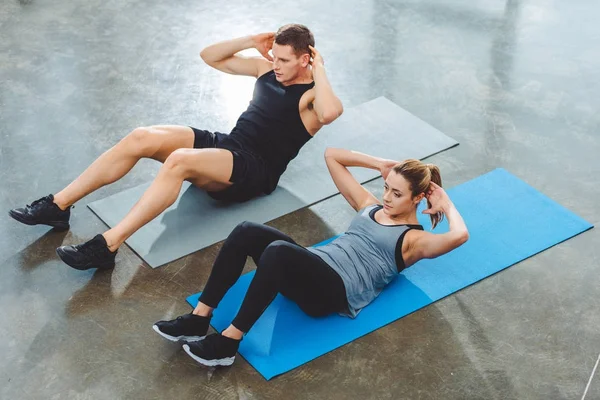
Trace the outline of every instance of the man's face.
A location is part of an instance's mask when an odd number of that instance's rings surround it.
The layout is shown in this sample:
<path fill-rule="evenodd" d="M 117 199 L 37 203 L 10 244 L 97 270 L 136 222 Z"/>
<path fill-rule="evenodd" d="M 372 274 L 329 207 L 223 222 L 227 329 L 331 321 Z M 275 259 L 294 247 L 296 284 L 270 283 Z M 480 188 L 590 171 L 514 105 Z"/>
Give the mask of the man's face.
<path fill-rule="evenodd" d="M 278 82 L 283 83 L 292 81 L 297 78 L 301 70 L 308 65 L 309 57 L 307 53 L 299 57 L 295 54 L 291 45 L 281 45 L 274 43 L 272 48 L 273 58 L 273 68 Z"/>

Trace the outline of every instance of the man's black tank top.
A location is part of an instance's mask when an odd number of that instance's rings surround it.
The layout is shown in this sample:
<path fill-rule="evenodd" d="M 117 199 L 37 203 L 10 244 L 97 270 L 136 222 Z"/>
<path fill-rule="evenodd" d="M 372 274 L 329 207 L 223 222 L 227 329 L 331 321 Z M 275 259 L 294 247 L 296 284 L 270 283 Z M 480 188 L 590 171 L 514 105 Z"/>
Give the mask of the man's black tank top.
<path fill-rule="evenodd" d="M 302 122 L 299 112 L 299 101 L 303 94 L 314 86 L 314 82 L 307 84 L 297 84 L 285 86 L 276 80 L 274 71 L 271 70 L 258 78 L 255 85 L 252 99 L 246 111 L 242 113 L 232 131 L 222 143 L 225 148 L 229 144 L 260 156 L 267 162 L 272 171 L 270 186 L 274 190 L 282 173 L 286 170 L 288 163 L 296 157 L 302 146 L 312 138 Z"/>

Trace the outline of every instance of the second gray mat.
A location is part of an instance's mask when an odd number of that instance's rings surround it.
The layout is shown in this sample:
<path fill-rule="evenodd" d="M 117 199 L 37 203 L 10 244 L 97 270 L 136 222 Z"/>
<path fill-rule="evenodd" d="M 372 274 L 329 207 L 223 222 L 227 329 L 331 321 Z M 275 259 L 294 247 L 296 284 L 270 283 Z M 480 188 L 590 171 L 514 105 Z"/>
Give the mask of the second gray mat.
<path fill-rule="evenodd" d="M 323 128 L 312 140 L 308 142 L 289 166 L 279 182 L 279 187 L 271 194 L 240 204 L 224 204 L 216 201 L 186 182 L 176 202 L 162 214 L 134 234 L 126 242 L 139 256 L 153 268 L 158 267 L 225 239 L 236 225 L 245 220 L 264 223 L 299 209 L 309 206 L 338 193 L 324 162 L 325 147 L 339 147 L 358 151 L 389 159 L 402 160 L 408 158 L 422 159 L 457 145 L 456 141 L 385 98 L 381 97 L 346 110 L 342 116 L 332 124 Z M 151 183 L 146 183 L 89 204 L 89 208 L 109 226 L 115 226 L 139 199 Z M 353 175 L 362 183 L 381 176 L 377 171 L 360 168 L 352 170 Z"/>

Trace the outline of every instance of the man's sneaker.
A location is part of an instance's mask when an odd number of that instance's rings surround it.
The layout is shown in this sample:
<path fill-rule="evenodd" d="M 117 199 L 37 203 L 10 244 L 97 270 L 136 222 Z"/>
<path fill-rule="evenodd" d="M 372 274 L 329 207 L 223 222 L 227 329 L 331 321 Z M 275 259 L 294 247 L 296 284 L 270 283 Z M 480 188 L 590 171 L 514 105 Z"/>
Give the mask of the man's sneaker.
<path fill-rule="evenodd" d="M 154 331 L 167 339 L 175 342 L 181 340 L 190 342 L 204 339 L 208 330 L 210 319 L 210 317 L 205 317 L 192 314 L 186 314 L 176 318 L 175 320 L 167 321 L 162 321 L 156 322 L 153 326 Z"/>
<path fill-rule="evenodd" d="M 80 245 L 60 246 L 56 251 L 58 255 L 65 263 L 73 268 L 80 270 L 85 270 L 93 268 L 104 269 L 114 268 L 117 251 L 112 252 L 108 249 L 106 241 L 102 235 L 98 234 L 91 240 Z"/>
<path fill-rule="evenodd" d="M 241 340 L 236 340 L 222 335 L 218 333 L 210 334 L 203 340 L 183 345 L 183 347 L 187 354 L 199 363 L 206 366 L 228 366 L 233 363 Z"/>
<path fill-rule="evenodd" d="M 37 200 L 30 204 L 22 208 L 16 208 L 9 211 L 9 216 L 22 223 L 29 225 L 35 225 L 42 224 L 51 226 L 58 230 L 67 230 L 69 227 L 70 207 L 63 211 L 53 202 L 54 199 L 52 194 Z"/>

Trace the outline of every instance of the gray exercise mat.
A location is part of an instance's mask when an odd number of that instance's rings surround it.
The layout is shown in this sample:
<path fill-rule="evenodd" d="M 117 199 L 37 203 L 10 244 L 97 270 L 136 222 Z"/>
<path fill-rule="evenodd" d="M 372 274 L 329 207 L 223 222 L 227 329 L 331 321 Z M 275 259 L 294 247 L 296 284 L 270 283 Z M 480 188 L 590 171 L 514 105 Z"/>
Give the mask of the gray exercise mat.
<path fill-rule="evenodd" d="M 323 155 L 326 147 L 339 147 L 363 152 L 385 158 L 399 160 L 410 158 L 422 159 L 457 145 L 456 141 L 385 98 L 381 97 L 346 110 L 340 118 L 330 125 L 323 127 L 317 135 L 303 147 L 298 156 L 290 163 L 277 188 L 272 194 L 239 204 L 225 204 L 214 200 L 203 192 L 186 182 L 176 202 L 162 214 L 134 234 L 126 242 L 137 254 L 153 268 L 158 267 L 225 239 L 236 225 L 245 220 L 264 223 L 294 211 L 314 204 L 338 193 L 325 164 Z M 92 203 L 87 206 L 110 227 L 115 226 L 139 199 L 151 183 L 146 183 Z M 377 171 L 360 168 L 352 168 L 353 175 L 362 183 L 381 176 Z"/>

